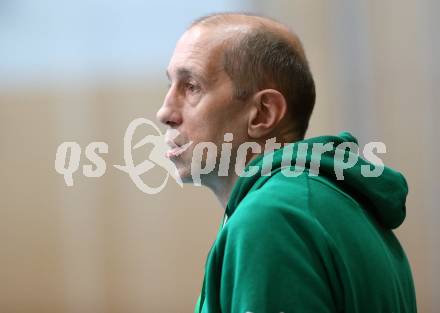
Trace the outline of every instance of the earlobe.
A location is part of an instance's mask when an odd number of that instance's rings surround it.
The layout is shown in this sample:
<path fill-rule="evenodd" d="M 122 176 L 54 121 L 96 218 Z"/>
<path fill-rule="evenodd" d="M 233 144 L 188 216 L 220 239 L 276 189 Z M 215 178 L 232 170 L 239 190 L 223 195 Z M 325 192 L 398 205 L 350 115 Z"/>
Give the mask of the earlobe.
<path fill-rule="evenodd" d="M 248 130 L 249 136 L 256 139 L 264 137 L 275 129 L 286 114 L 287 108 L 287 104 L 284 96 L 279 91 L 272 89 L 265 89 L 255 94 L 252 100 L 252 104 L 253 106 L 249 115 Z"/>

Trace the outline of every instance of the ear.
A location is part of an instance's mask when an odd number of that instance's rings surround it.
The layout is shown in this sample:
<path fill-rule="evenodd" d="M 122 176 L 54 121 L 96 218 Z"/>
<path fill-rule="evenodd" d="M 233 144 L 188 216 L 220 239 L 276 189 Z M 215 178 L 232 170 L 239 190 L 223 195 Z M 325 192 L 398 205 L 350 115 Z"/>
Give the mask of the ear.
<path fill-rule="evenodd" d="M 250 113 L 248 123 L 248 133 L 251 138 L 262 138 L 276 128 L 287 112 L 287 103 L 284 96 L 279 91 L 272 89 L 267 89 L 260 91 L 254 95 L 252 100 L 253 106 Z"/>

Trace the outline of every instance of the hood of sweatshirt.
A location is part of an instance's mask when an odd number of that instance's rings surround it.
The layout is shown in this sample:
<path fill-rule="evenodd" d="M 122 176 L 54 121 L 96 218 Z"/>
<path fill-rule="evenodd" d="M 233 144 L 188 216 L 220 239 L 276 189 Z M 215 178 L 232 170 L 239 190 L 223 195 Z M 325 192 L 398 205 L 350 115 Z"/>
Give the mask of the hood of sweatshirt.
<path fill-rule="evenodd" d="M 402 174 L 378 162 L 374 164 L 359 155 L 357 139 L 347 132 L 342 132 L 336 136 L 323 136 L 306 139 L 285 146 L 272 152 L 260 155 L 249 163 L 243 171 L 248 173 L 251 168 L 256 169 L 255 174 L 248 177 L 240 176 L 234 186 L 226 208 L 226 213 L 228 217 L 232 215 L 243 198 L 251 191 L 259 188 L 272 176 L 287 168 L 301 170 L 304 174 L 312 176 L 323 176 L 332 182 L 339 188 L 361 203 L 368 203 L 364 206 L 383 227 L 390 229 L 397 228 L 404 221 L 406 214 L 406 209 L 405 205 L 408 188 L 405 178 Z M 370 159 L 381 160 L 374 153 L 370 153 Z"/>

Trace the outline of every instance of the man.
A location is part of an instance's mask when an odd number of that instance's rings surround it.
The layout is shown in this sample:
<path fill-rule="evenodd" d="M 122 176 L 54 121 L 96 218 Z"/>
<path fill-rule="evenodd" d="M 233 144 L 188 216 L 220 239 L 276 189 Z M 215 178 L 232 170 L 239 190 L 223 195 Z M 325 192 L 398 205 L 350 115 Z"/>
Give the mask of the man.
<path fill-rule="evenodd" d="M 408 261 L 392 230 L 404 221 L 407 186 L 402 174 L 385 167 L 373 173 L 378 167 L 359 157 L 354 149 L 357 140 L 349 134 L 304 139 L 315 100 L 315 85 L 299 38 L 280 23 L 262 17 L 232 13 L 207 16 L 194 22 L 178 41 L 167 71 L 170 87 L 163 104 L 157 115 L 159 120 L 181 134 L 171 144 L 167 155 L 174 162 L 183 182 L 194 182 L 195 177 L 214 192 L 225 209 L 225 219 L 207 258 L 203 286 L 195 312 L 211 313 L 320 312 L 416 312 L 415 294 Z M 228 155 L 230 162 L 226 169 L 220 165 Z M 191 147 L 183 151 L 180 147 L 192 142 Z M 297 163 L 285 163 L 286 156 Z M 219 149 L 207 149 L 213 145 Z"/>

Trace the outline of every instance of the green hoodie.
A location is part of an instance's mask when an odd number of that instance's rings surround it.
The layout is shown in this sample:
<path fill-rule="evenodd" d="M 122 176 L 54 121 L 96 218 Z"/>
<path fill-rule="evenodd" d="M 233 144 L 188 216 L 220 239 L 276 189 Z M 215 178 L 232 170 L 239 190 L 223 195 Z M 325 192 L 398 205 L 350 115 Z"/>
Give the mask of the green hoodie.
<path fill-rule="evenodd" d="M 248 164 L 245 171 L 256 165 L 259 169 L 257 174 L 250 177 L 240 177 L 235 184 L 226 208 L 227 221 L 220 230 L 207 258 L 202 292 L 195 310 L 196 313 L 322 313 L 326 312 L 369 313 L 395 313 L 416 312 L 415 293 L 409 264 L 405 254 L 391 229 L 398 227 L 405 219 L 405 201 L 408 189 L 404 176 L 388 167 L 381 167 L 383 171 L 379 177 L 364 177 L 365 170 L 378 167 L 340 146 L 323 154 L 318 163 L 311 144 L 327 144 L 333 142 L 333 148 L 342 143 L 357 143 L 356 138 L 345 132 L 335 136 L 323 136 L 300 141 L 290 145 L 290 151 L 285 147 L 265 156 L 260 156 Z M 295 177 L 287 177 L 283 174 L 286 167 L 282 160 L 283 150 L 292 153 L 291 171 L 296 167 L 305 171 Z M 345 170 L 342 161 L 351 159 L 357 164 Z M 301 142 L 309 144 L 307 152 L 299 148 Z M 272 156 L 273 160 L 270 172 L 266 168 Z M 315 172 L 319 163 L 319 175 Z"/>

